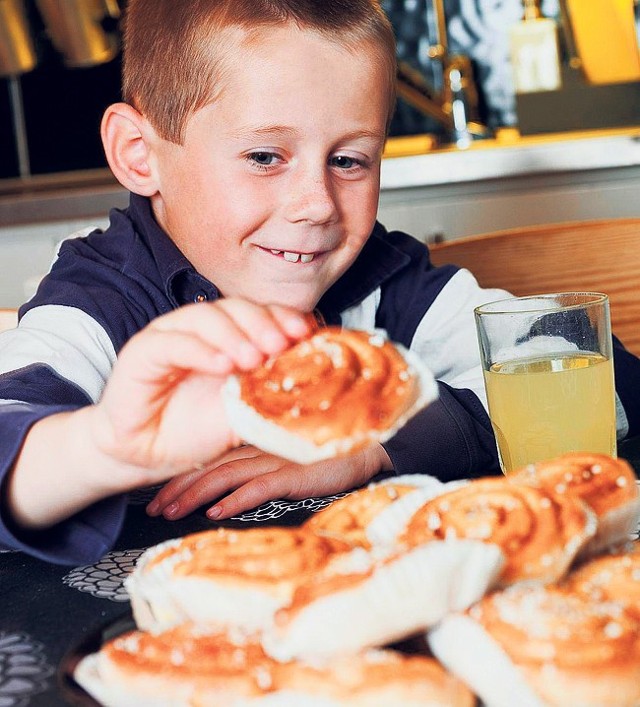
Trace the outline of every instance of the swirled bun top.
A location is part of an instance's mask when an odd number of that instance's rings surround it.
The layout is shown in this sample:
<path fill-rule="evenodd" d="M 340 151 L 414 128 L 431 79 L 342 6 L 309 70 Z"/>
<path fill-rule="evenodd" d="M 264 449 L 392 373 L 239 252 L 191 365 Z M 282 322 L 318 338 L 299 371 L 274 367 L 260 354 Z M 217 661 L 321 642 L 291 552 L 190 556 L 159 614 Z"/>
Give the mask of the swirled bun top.
<path fill-rule="evenodd" d="M 594 555 L 627 539 L 636 529 L 640 520 L 640 495 L 634 470 L 626 460 L 605 455 L 586 452 L 570 452 L 556 457 L 526 466 L 510 476 L 512 481 L 529 485 L 559 494 L 576 496 L 588 504 L 596 514 L 598 523 L 596 535 L 589 541 L 581 553 L 585 557 Z"/>
<path fill-rule="evenodd" d="M 346 454 L 388 439 L 417 412 L 437 397 L 437 386 L 430 372 L 413 353 L 389 341 L 381 334 L 326 327 L 280 354 L 271 358 L 255 370 L 230 377 L 224 389 L 224 398 L 229 423 L 243 440 L 260 448 L 296 462 L 307 463 Z"/>
<path fill-rule="evenodd" d="M 604 554 L 583 563 L 569 574 L 564 585 L 568 590 L 588 597 L 594 602 L 607 602 L 614 601 L 623 604 L 640 621 L 640 544 L 636 540 L 622 547 L 618 551 Z"/>
<path fill-rule="evenodd" d="M 184 624 L 167 631 L 155 634 L 134 631 L 106 642 L 99 652 L 82 659 L 76 671 L 76 678 L 87 691 L 106 705 L 171 705 L 177 707 L 258 707 L 262 706 L 369 707 L 376 705 L 406 705 L 412 707 L 473 707 L 475 700 L 470 690 L 459 680 L 447 672 L 432 658 L 420 655 L 411 656 L 390 650 L 373 650 L 349 657 L 348 661 L 337 659 L 321 665 L 296 662 L 279 662 L 269 658 L 258 643 L 250 639 L 235 643 L 225 634 L 203 632 L 194 624 Z"/>
<path fill-rule="evenodd" d="M 556 581 L 563 577 L 576 555 L 596 531 L 596 521 L 593 511 L 579 498 L 569 495 L 561 495 L 523 484 L 512 483 L 508 478 L 481 478 L 429 500 L 412 515 L 400 537 L 400 541 L 411 547 L 435 539 L 468 538 L 499 545 L 507 559 L 500 578 L 504 585 L 523 580 L 547 582 Z"/>
<path fill-rule="evenodd" d="M 239 530 L 219 528 L 167 541 L 148 549 L 140 558 L 134 571 L 127 577 L 126 584 L 136 622 L 139 628 L 156 631 L 167 629 L 187 619 L 222 628 L 233 628 L 249 633 L 263 629 L 270 624 L 277 609 L 288 603 L 297 585 L 309 576 L 316 576 L 325 571 L 335 556 L 350 549 L 350 545 L 338 539 L 323 537 L 301 529 L 277 527 L 258 527 Z"/>

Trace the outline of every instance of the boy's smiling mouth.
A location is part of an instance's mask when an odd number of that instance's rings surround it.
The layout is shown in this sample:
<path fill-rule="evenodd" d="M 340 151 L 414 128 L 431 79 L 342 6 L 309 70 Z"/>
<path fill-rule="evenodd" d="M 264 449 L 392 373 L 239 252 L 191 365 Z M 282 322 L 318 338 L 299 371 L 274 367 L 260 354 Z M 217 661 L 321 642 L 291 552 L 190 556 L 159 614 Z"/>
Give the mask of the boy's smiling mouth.
<path fill-rule="evenodd" d="M 318 253 L 306 253 L 290 251 L 286 251 L 275 249 L 260 247 L 264 251 L 269 252 L 275 256 L 282 257 L 285 261 L 293 263 L 310 263 Z"/>

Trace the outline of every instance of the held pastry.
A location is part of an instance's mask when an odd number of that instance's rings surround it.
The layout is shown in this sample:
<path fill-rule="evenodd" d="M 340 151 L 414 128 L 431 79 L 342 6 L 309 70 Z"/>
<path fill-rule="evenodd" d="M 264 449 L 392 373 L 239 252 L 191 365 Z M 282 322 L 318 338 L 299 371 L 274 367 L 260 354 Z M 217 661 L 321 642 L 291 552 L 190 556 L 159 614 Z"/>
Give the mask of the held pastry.
<path fill-rule="evenodd" d="M 404 506 L 408 504 L 415 509 L 428 498 L 440 493 L 444 485 L 434 477 L 426 475 L 405 475 L 370 484 L 335 501 L 329 506 L 319 511 L 306 521 L 305 527 L 318 534 L 345 540 L 353 545 L 371 549 L 373 544 L 391 543 L 394 539 L 389 535 L 385 536 L 380 532 L 376 538 L 371 537 L 369 530 L 377 517 L 390 506 L 402 501 Z"/>
<path fill-rule="evenodd" d="M 549 460 L 529 465 L 509 477 L 513 482 L 520 482 L 551 490 L 558 494 L 573 494 L 584 500 L 595 511 L 598 521 L 597 533 L 582 551 L 581 555 L 592 555 L 606 548 L 626 540 L 637 528 L 640 517 L 640 494 L 633 469 L 625 460 L 595 453 L 571 452 Z"/>
<path fill-rule="evenodd" d="M 289 603 L 296 587 L 308 577 L 327 571 L 336 555 L 351 548 L 346 543 L 299 529 L 279 527 L 234 530 L 220 528 L 161 543 L 145 552 L 125 582 L 137 627 L 147 630 L 162 630 L 186 620 L 191 620 L 220 627 L 237 629 L 250 633 L 261 630 L 270 625 L 277 610 Z"/>
<path fill-rule="evenodd" d="M 347 454 L 390 438 L 416 413 L 437 398 L 437 385 L 431 373 L 415 354 L 385 339 L 383 335 L 326 327 L 250 372 L 230 376 L 222 390 L 229 424 L 243 440 L 264 450 L 299 463 L 308 463 Z"/>
<path fill-rule="evenodd" d="M 436 657 L 475 691 L 487 707 L 603 707 L 609 705 L 617 707 L 633 707 L 640 704 L 640 623 L 618 603 L 594 601 L 552 586 L 519 584 L 489 595 L 462 615 L 448 617 L 429 634 L 429 643 Z"/>
<path fill-rule="evenodd" d="M 77 667 L 74 677 L 85 690 L 107 707 L 389 707 L 396 704 L 405 707 L 474 707 L 475 698 L 467 687 L 433 659 L 425 656 L 407 656 L 391 650 L 373 650 L 322 666 L 312 666 L 297 662 L 279 663 L 269 658 L 257 642 L 247 640 L 239 645 L 223 634 L 202 634 L 194 625 L 186 624 L 159 634 L 151 634 L 135 631 L 109 641 L 98 652 L 85 657 Z"/>
<path fill-rule="evenodd" d="M 409 547 L 416 547 L 429 541 L 466 538 L 498 546 L 507 558 L 499 581 L 503 585 L 524 581 L 553 582 L 563 577 L 581 548 L 595 534 L 596 522 L 593 511 L 579 498 L 567 495 L 556 495 L 541 488 L 511 482 L 506 478 L 486 478 L 471 481 L 426 502 L 408 519 L 399 535 L 399 542 Z"/>
<path fill-rule="evenodd" d="M 290 604 L 279 611 L 273 627 L 263 634 L 263 644 L 270 655 L 281 661 L 299 659 L 317 662 L 326 661 L 335 656 L 345 656 L 401 639 L 432 626 L 448 613 L 462 610 L 478 600 L 494 585 L 503 563 L 503 556 L 498 547 L 471 540 L 452 540 L 443 542 L 433 542 L 393 555 L 376 558 L 376 553 L 358 549 L 343 555 L 334 564 L 331 576 L 315 577 L 298 587 Z"/>

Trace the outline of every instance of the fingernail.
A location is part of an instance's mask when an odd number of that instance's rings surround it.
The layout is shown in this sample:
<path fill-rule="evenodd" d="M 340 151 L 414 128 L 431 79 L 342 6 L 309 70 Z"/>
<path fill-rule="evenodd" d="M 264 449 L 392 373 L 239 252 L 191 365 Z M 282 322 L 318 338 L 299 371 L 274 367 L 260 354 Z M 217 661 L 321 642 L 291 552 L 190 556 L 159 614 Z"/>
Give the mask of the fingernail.
<path fill-rule="evenodd" d="M 254 345 L 249 342 L 242 342 L 239 346 L 239 356 L 243 365 L 254 366 L 258 364 L 261 359 L 261 355 Z"/>
<path fill-rule="evenodd" d="M 292 335 L 304 335 L 311 329 L 317 328 L 317 322 L 312 314 L 304 316 L 299 315 L 290 317 L 286 322 L 288 333 Z"/>
<path fill-rule="evenodd" d="M 267 352 L 276 353 L 286 346 L 287 340 L 282 334 L 277 331 L 269 331 L 264 333 L 261 340 L 262 345 Z"/>
<path fill-rule="evenodd" d="M 174 517 L 177 513 L 179 509 L 178 502 L 173 502 L 166 507 L 163 513 L 164 517 L 170 519 Z"/>
<path fill-rule="evenodd" d="M 153 500 L 147 505 L 146 510 L 147 514 L 153 516 L 158 514 L 160 507 L 159 501 L 155 500 Z"/>
<path fill-rule="evenodd" d="M 221 507 L 217 506 L 214 506 L 206 512 L 207 517 L 212 520 L 216 519 L 221 515 L 222 511 Z"/>

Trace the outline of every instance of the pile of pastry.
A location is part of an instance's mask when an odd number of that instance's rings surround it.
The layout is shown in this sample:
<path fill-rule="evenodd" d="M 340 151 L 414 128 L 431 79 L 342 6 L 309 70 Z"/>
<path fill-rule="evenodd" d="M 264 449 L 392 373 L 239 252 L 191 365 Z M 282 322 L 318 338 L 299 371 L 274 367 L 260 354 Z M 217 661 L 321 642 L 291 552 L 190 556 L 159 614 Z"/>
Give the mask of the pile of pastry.
<path fill-rule="evenodd" d="M 512 476 L 443 484 L 431 477 L 399 477 L 368 486 L 334 502 L 297 528 L 269 527 L 239 530 L 220 528 L 165 542 L 146 551 L 127 582 L 138 630 L 114 638 L 79 664 L 75 679 L 103 705 L 378 707 L 473 706 L 480 700 L 487 706 L 630 706 L 640 704 L 640 548 L 627 540 L 637 527 L 640 505 L 635 475 L 627 462 L 600 455 L 570 454 L 527 468 Z M 416 634 L 424 637 L 425 651 L 410 654 L 389 646 Z"/>
<path fill-rule="evenodd" d="M 532 466 L 510 476 L 444 484 L 429 476 L 397 477 L 348 494 L 312 517 L 302 527 L 220 528 L 165 542 L 144 552 L 127 583 L 137 630 L 112 639 L 77 665 L 75 680 L 105 706 L 256 707 L 471 707 L 480 701 L 489 707 L 571 706 L 576 707 L 640 705 L 640 551 L 628 541 L 640 518 L 640 503 L 635 475 L 627 462 L 600 455 L 572 454 Z M 437 398 L 437 385 L 418 360 L 379 336 L 326 328 L 250 374 L 229 381 L 227 413 L 240 438 L 304 463 L 341 454 L 389 437 L 417 411 Z M 423 648 L 411 654 L 397 645 L 416 636 Z"/>

